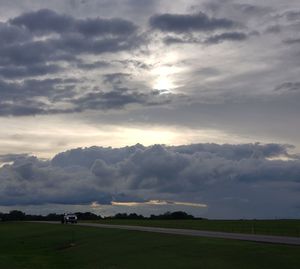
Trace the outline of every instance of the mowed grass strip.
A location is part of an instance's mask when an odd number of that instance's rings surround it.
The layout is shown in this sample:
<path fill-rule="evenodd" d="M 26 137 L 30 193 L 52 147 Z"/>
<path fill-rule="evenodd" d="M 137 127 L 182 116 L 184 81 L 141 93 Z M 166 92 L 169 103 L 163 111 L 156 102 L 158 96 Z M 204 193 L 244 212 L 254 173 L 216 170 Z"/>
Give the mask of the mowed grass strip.
<path fill-rule="evenodd" d="M 121 219 L 103 219 L 105 220 L 89 221 L 85 222 L 93 222 L 105 224 L 120 225 L 146 226 L 151 227 L 175 228 L 180 229 L 190 229 L 212 231 L 230 232 L 239 233 L 255 234 L 270 235 L 285 236 L 300 237 L 300 220 L 196 220 L 151 220 L 143 219 L 139 220 Z"/>
<path fill-rule="evenodd" d="M 26 268 L 30 269 L 67 268 L 121 268 L 126 269 L 145 268 L 203 268 L 207 269 L 214 268 L 230 269 L 239 268 L 247 269 L 252 268 L 286 268 L 293 269 L 300 268 L 300 247 L 294 246 L 264 244 L 230 240 L 204 238 L 161 234 L 111 229 L 105 229 L 86 227 L 81 227 L 74 225 L 60 225 L 25 223 L 0 223 L 0 268 L 11 269 Z"/>

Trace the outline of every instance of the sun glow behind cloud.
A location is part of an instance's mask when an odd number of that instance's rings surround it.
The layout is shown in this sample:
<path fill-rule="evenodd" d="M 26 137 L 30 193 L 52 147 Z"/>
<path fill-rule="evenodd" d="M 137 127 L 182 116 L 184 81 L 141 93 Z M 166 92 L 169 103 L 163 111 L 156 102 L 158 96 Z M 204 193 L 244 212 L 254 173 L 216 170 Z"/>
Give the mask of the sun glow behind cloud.
<path fill-rule="evenodd" d="M 157 200 L 148 200 L 150 201 L 140 202 L 122 202 L 112 201 L 111 204 L 113 206 L 123 206 L 128 207 L 147 206 L 164 206 L 168 205 L 175 206 L 182 206 L 193 207 L 206 208 L 207 206 L 206 204 L 200 203 L 183 202 L 177 201 Z M 93 202 L 91 205 L 92 209 L 93 208 L 101 207 L 102 205 L 96 202 Z"/>
<path fill-rule="evenodd" d="M 149 200 L 151 201 L 141 202 L 114 202 L 114 200 L 111 204 L 115 206 L 134 206 L 132 207 L 139 206 L 143 206 L 147 205 L 158 206 L 172 205 L 176 206 L 176 205 L 192 207 L 198 207 L 205 208 L 208 206 L 205 204 L 196 203 L 184 202 L 173 201 L 157 200 Z"/>
<path fill-rule="evenodd" d="M 175 88 L 178 86 L 175 82 L 175 78 L 174 78 L 176 74 L 182 72 L 181 68 L 177 65 L 177 62 L 179 58 L 179 56 L 176 52 L 172 51 L 173 52 L 162 53 L 156 54 L 158 53 L 153 53 L 153 57 L 151 57 L 149 61 L 146 61 L 153 67 L 150 72 L 152 78 L 152 87 L 153 89 L 162 90 L 170 90 Z M 156 60 L 159 59 L 159 61 Z"/>
<path fill-rule="evenodd" d="M 171 80 L 170 78 L 162 76 L 160 76 L 154 83 L 153 88 L 159 90 L 171 90 L 174 86 L 174 85 Z"/>
<path fill-rule="evenodd" d="M 0 136 L 0 154 L 17 153 L 29 153 L 44 158 L 52 158 L 56 153 L 77 147 L 104 146 L 120 147 L 140 143 L 146 146 L 154 144 L 160 144 L 175 145 L 197 143 L 200 141 L 204 143 L 210 142 L 223 144 L 228 143 L 234 144 L 243 142 L 246 143 L 258 139 L 255 137 L 245 137 L 225 132 L 217 129 L 192 128 L 171 125 L 167 126 L 148 124 L 140 124 L 134 120 L 126 122 L 117 126 L 100 122 L 94 122 L 90 124 L 78 118 L 75 120 L 70 116 L 61 117 L 61 119 L 54 119 L 47 116 L 38 116 L 34 118 L 24 117 L 21 125 L 17 123 L 18 119 L 12 118 L 8 119 L 0 118 L 0 124 L 4 127 Z M 270 139 L 260 139 L 261 142 L 270 142 Z"/>

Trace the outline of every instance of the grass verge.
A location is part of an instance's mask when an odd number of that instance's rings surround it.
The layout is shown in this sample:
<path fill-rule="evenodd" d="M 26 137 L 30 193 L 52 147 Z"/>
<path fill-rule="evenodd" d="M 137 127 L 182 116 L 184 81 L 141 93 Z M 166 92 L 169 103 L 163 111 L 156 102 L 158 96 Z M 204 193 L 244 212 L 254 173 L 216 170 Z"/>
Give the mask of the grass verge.
<path fill-rule="evenodd" d="M 64 268 L 106 268 L 115 269 L 120 268 L 127 269 L 141 268 L 145 269 L 149 268 L 203 268 L 207 269 L 214 268 L 230 269 L 239 268 L 247 269 L 262 268 L 283 268 L 296 269 L 300 268 L 300 247 L 294 246 L 264 244 L 231 240 L 215 239 L 160 234 L 110 229 L 105 229 L 86 227 L 81 227 L 74 225 L 60 225 L 25 223 L 0 223 L 0 268 L 18 269 L 23 268 L 33 269 Z"/>
<path fill-rule="evenodd" d="M 93 221 L 97 223 L 117 225 L 129 225 L 140 226 L 159 227 L 170 228 L 187 229 L 204 230 L 211 231 L 232 232 L 236 233 L 259 234 L 269 235 L 286 236 L 300 237 L 300 220 L 140 220 L 104 219 L 106 220 Z M 86 222 L 92 222 L 91 220 Z"/>

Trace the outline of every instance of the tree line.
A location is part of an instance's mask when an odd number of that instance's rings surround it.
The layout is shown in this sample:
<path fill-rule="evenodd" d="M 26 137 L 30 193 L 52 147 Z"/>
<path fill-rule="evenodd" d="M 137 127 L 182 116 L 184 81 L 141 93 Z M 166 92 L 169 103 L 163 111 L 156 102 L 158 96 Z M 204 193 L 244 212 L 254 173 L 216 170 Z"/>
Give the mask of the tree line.
<path fill-rule="evenodd" d="M 150 217 L 146 217 L 140 214 L 132 213 L 129 214 L 125 213 L 118 213 L 112 216 L 104 217 L 100 215 L 97 215 L 91 212 L 76 212 L 78 220 L 91 220 L 114 219 L 154 219 L 158 220 L 167 219 L 195 219 L 195 217 L 183 211 L 176 211 L 174 212 L 167 212 L 163 214 L 157 215 L 151 215 Z M 8 213 L 0 213 L 0 221 L 59 221 L 63 218 L 63 214 L 51 213 L 45 216 L 43 215 L 37 215 L 27 214 L 21 211 L 17 210 L 13 210 Z"/>

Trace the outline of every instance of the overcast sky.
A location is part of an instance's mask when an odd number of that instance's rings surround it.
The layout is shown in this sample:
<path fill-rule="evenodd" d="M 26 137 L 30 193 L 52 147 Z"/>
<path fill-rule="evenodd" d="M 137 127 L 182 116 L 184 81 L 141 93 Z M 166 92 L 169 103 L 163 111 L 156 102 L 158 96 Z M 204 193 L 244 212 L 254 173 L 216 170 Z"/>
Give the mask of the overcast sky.
<path fill-rule="evenodd" d="M 205 0 L 54 0 L 50 1 L 30 0 L 0 0 L 0 166 L 0 211 L 15 208 L 38 212 L 50 212 L 54 208 L 62 210 L 88 209 L 104 214 L 125 210 L 147 212 L 179 209 L 211 217 L 300 217 L 300 119 L 300 64 L 300 0 Z M 166 145 L 150 147 L 155 144 Z"/>

